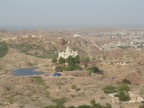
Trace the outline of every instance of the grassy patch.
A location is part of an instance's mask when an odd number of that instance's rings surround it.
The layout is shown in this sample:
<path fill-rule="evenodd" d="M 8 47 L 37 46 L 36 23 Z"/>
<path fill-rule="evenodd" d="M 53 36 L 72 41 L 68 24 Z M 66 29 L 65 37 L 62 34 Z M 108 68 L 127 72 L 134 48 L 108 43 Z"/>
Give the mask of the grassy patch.
<path fill-rule="evenodd" d="M 38 84 L 40 85 L 44 85 L 45 84 L 43 79 L 41 78 L 43 77 L 38 76 L 34 76 L 33 78 L 32 76 L 32 81 L 33 81 Z"/>
<path fill-rule="evenodd" d="M 0 42 L 0 57 L 4 57 L 7 53 L 8 51 L 8 47 L 7 43 L 3 42 Z"/>

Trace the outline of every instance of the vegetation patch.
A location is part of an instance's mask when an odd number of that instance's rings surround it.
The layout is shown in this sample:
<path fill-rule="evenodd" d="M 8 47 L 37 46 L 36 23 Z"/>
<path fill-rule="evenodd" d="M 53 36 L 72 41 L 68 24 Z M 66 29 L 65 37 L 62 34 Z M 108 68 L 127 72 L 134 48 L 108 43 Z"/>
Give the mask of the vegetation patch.
<path fill-rule="evenodd" d="M 116 93 L 115 97 L 118 97 L 119 99 L 119 101 L 129 101 L 131 99 L 128 93 L 129 90 L 130 92 L 130 88 L 126 83 L 122 83 L 117 87 L 115 87 L 110 85 L 103 88 L 104 93 L 108 94 L 112 93 Z"/>
<path fill-rule="evenodd" d="M 80 60 L 80 56 L 77 56 L 75 57 L 70 56 L 66 59 L 65 59 L 61 57 L 59 58 L 58 63 L 64 66 L 57 66 L 55 69 L 56 72 L 68 71 L 79 70 L 82 68 L 79 66 Z M 55 58 L 52 60 L 54 64 L 56 62 Z M 66 64 L 68 65 L 65 65 Z"/>
<path fill-rule="evenodd" d="M 113 85 L 109 85 L 103 88 L 104 93 L 108 94 L 111 93 L 116 93 L 116 87 L 112 86 Z"/>
<path fill-rule="evenodd" d="M 9 48 L 8 47 L 7 43 L 3 42 L 0 42 L 0 57 L 4 57 L 7 53 Z"/>
<path fill-rule="evenodd" d="M 33 78 L 32 76 L 32 81 L 33 81 L 38 84 L 40 85 L 44 85 L 45 84 L 43 79 L 41 78 L 43 77 L 38 76 L 34 76 Z"/>
<path fill-rule="evenodd" d="M 87 69 L 91 75 L 93 73 L 99 74 L 103 74 L 103 71 L 98 68 L 99 67 L 93 66 Z"/>
<path fill-rule="evenodd" d="M 24 43 L 14 44 L 10 44 L 9 46 L 13 48 L 15 48 L 22 52 L 22 53 L 26 53 L 24 54 L 35 56 L 41 58 L 53 58 L 57 56 L 57 50 L 55 46 L 53 45 L 48 48 L 46 48 L 43 46 L 30 43 L 26 42 L 22 42 Z"/>
<path fill-rule="evenodd" d="M 95 100 L 92 100 L 90 101 L 91 105 L 81 105 L 76 107 L 74 106 L 66 107 L 63 105 L 64 103 L 63 99 L 61 100 L 62 99 L 58 100 L 58 104 L 59 102 L 62 104 L 50 105 L 42 108 L 112 108 L 112 106 L 111 105 L 107 103 L 106 105 L 102 105 L 98 103 L 95 102 Z M 56 103 L 57 103 L 57 102 L 56 101 Z"/>
<path fill-rule="evenodd" d="M 123 78 L 122 83 L 127 84 L 131 84 L 131 83 L 128 79 L 124 79 Z"/>

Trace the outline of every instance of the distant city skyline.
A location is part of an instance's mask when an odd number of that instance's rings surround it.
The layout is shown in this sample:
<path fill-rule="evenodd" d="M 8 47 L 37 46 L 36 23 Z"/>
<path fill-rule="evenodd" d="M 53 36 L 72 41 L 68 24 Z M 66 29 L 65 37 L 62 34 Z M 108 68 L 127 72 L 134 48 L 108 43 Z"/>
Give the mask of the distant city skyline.
<path fill-rule="evenodd" d="M 0 28 L 13 27 L 20 27 L 24 28 L 28 27 L 33 28 L 33 27 L 40 28 L 60 28 L 73 27 L 71 28 L 80 27 L 144 27 L 144 0 L 91 0 L 40 0 L 1 0 L 0 3 Z"/>

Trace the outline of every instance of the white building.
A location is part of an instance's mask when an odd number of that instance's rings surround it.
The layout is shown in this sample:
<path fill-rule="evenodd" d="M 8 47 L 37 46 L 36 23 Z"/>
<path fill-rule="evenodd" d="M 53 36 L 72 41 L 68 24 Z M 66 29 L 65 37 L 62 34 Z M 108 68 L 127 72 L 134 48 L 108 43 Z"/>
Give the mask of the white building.
<path fill-rule="evenodd" d="M 61 57 L 65 59 L 66 59 L 70 56 L 75 57 L 78 55 L 78 51 L 76 51 L 78 50 L 74 51 L 68 47 L 67 47 L 65 51 L 59 52 L 58 53 L 58 59 Z"/>

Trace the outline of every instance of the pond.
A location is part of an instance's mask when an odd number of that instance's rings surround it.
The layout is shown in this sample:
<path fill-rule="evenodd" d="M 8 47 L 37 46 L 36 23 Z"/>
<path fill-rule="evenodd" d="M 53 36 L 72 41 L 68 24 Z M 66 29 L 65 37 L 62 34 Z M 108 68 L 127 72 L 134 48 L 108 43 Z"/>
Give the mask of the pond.
<path fill-rule="evenodd" d="M 18 76 L 27 76 L 40 75 L 45 73 L 41 72 L 35 71 L 35 69 L 27 68 L 23 68 L 25 69 L 18 69 L 13 71 L 13 75 Z"/>

